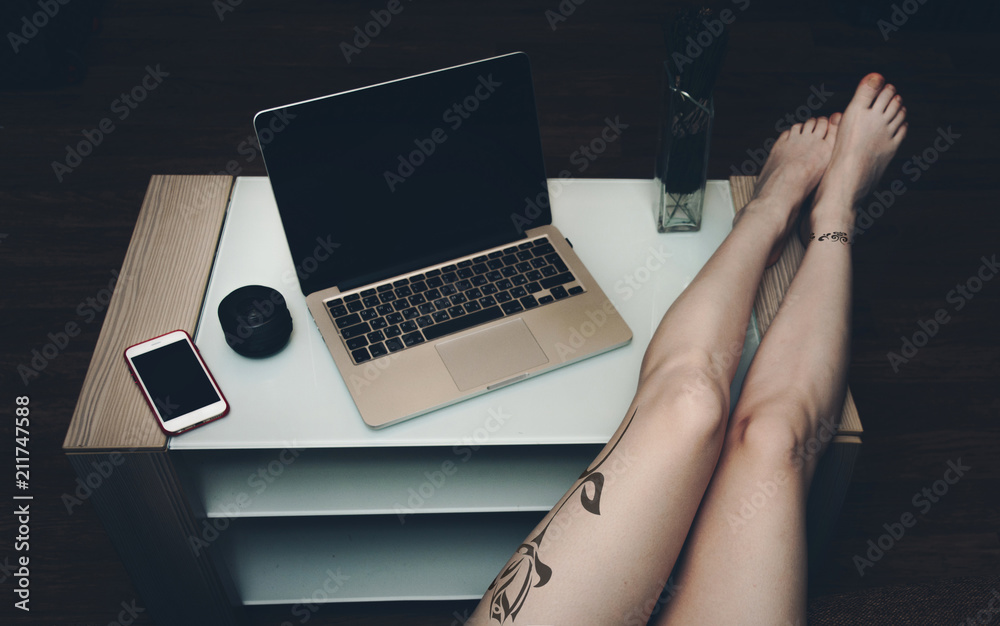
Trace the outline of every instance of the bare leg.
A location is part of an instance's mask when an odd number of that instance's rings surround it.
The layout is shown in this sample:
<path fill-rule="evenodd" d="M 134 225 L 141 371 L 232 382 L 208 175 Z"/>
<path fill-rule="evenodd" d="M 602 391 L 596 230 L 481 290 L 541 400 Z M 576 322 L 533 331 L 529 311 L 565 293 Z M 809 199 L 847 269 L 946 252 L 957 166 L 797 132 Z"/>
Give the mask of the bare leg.
<path fill-rule="evenodd" d="M 805 503 L 816 462 L 839 416 L 845 394 L 850 332 L 851 256 L 847 238 L 853 237 L 854 203 L 865 195 L 888 163 L 905 134 L 905 113 L 895 89 L 876 74 L 866 76 L 839 122 L 833 157 L 819 188 L 809 222 L 815 235 L 784 300 L 753 361 L 728 429 L 719 465 L 695 522 L 679 569 L 677 595 L 668 605 L 661 623 L 805 624 L 806 587 Z"/>
<path fill-rule="evenodd" d="M 794 224 L 799 206 L 818 183 L 832 153 L 832 140 L 825 139 L 828 122 L 824 119 L 797 126 L 778 140 L 766 170 L 769 175 L 729 236 L 663 318 L 648 347 L 641 368 L 638 389 L 623 422 L 596 460 L 528 537 L 501 572 L 470 619 L 470 624 L 594 624 L 630 622 L 661 590 L 681 548 L 716 465 L 728 420 L 729 392 L 757 287 L 772 250 L 781 245 Z"/>

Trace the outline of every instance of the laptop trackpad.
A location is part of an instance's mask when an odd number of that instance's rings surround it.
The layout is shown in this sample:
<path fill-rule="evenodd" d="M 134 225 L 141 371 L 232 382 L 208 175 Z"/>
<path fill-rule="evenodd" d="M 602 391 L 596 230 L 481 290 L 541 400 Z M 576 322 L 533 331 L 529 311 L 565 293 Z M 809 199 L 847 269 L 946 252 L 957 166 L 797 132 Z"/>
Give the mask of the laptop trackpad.
<path fill-rule="evenodd" d="M 436 347 L 454 381 L 461 391 L 499 382 L 549 361 L 530 331 L 521 319 L 516 319 L 454 339 L 441 342 Z"/>

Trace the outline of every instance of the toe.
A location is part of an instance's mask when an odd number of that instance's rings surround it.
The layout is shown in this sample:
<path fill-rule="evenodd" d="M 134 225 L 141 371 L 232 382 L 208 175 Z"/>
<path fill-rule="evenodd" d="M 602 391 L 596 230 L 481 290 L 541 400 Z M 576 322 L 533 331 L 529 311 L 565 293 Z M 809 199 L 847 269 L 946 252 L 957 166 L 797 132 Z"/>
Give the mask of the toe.
<path fill-rule="evenodd" d="M 820 117 L 816 118 L 814 127 L 813 132 L 822 138 L 826 136 L 828 129 L 829 123 L 827 117 Z"/>
<path fill-rule="evenodd" d="M 836 112 L 830 116 L 829 121 L 832 126 L 838 126 L 841 121 L 843 116 L 841 112 Z"/>
<path fill-rule="evenodd" d="M 852 104 L 857 103 L 865 108 L 869 108 L 878 96 L 885 84 L 885 79 L 881 74 L 875 73 L 870 73 L 862 79 L 856 90 L 855 96 L 852 100 Z"/>
<path fill-rule="evenodd" d="M 890 104 L 897 94 L 896 89 L 894 85 L 888 84 L 881 90 L 872 107 L 875 111 L 886 111 Z"/>
<path fill-rule="evenodd" d="M 897 93 L 889 102 L 885 109 L 885 113 L 888 118 L 891 119 L 896 116 L 899 111 L 902 107 L 902 97 Z"/>
<path fill-rule="evenodd" d="M 905 107 L 900 107 L 888 125 L 888 129 L 890 136 L 894 136 L 902 125 L 905 123 L 906 113 Z"/>

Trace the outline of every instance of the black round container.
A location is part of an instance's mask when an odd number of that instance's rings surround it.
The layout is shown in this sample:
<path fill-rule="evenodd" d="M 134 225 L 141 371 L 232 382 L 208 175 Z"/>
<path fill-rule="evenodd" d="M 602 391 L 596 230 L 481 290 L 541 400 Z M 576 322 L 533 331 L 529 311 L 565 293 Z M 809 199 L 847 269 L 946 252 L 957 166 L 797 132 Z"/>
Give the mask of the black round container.
<path fill-rule="evenodd" d="M 271 288 L 258 285 L 251 285 L 236 289 L 224 298 L 218 308 L 218 316 L 228 345 L 239 354 L 250 357 L 265 357 L 275 354 L 287 344 L 293 327 L 292 320 L 284 299 L 280 292 Z"/>

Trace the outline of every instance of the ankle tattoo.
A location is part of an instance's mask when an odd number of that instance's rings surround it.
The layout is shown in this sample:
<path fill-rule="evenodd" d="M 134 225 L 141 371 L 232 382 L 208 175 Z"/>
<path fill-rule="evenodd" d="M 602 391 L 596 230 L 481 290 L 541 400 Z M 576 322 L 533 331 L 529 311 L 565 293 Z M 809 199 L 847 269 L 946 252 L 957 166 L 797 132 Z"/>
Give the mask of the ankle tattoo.
<path fill-rule="evenodd" d="M 844 232 L 836 231 L 838 232 L 826 233 L 816 238 L 816 233 L 810 233 L 809 241 L 812 241 L 815 237 L 817 241 L 828 241 L 840 242 L 846 245 L 850 245 L 854 242 L 849 240 L 848 235 Z"/>

